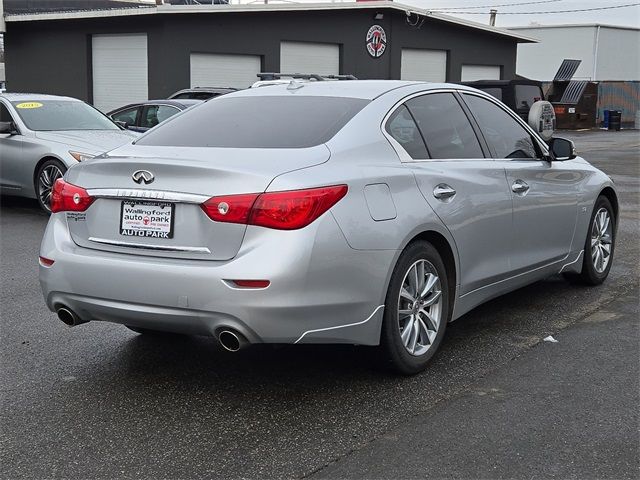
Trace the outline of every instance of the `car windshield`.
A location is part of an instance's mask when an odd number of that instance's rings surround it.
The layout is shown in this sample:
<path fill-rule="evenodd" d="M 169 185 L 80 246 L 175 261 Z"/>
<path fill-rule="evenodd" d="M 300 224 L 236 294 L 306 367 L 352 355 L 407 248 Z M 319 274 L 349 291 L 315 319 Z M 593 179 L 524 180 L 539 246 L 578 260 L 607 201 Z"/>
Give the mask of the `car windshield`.
<path fill-rule="evenodd" d="M 92 107 L 80 101 L 62 100 L 40 100 L 38 101 L 16 101 L 12 103 L 18 114 L 28 128 L 35 131 L 89 130 L 119 130 L 119 127 L 104 115 Z"/>
<path fill-rule="evenodd" d="M 370 101 L 356 98 L 313 96 L 295 96 L 270 96 L 220 97 L 175 117 L 159 126 L 135 142 L 140 145 L 244 148 L 304 148 L 318 145 L 328 141 L 358 112 Z"/>

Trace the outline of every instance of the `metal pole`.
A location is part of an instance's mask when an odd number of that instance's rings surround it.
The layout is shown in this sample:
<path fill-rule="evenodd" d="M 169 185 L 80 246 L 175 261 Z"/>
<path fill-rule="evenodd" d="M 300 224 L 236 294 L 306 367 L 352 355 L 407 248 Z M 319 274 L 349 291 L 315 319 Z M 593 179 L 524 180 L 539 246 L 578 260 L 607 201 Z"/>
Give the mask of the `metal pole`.
<path fill-rule="evenodd" d="M 489 25 L 491 26 L 495 26 L 497 11 L 497 9 L 492 9 L 490 10 L 490 14 Z"/>
<path fill-rule="evenodd" d="M 0 33 L 5 32 L 5 25 L 3 11 L 3 0 L 0 0 Z"/>

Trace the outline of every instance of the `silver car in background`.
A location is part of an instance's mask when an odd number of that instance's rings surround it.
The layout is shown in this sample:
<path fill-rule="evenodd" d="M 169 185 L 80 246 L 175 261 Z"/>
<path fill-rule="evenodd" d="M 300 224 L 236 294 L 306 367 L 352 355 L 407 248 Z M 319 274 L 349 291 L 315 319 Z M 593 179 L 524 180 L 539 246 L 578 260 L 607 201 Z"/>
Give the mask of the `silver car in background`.
<path fill-rule="evenodd" d="M 47 306 L 68 326 L 95 320 L 122 323 L 138 333 L 169 332 L 215 336 L 231 352 L 249 343 L 343 343 L 380 346 L 383 357 L 398 371 L 407 375 L 422 370 L 440 345 L 447 324 L 483 302 L 558 272 L 589 285 L 603 282 L 611 268 L 618 213 L 617 193 L 610 178 L 575 154 L 572 142 L 559 138 L 547 143 L 515 114 L 490 95 L 462 86 L 395 81 L 301 82 L 231 93 L 174 117 L 132 143 L 71 168 L 54 186 L 51 215 L 40 251 L 40 279 Z"/>
<path fill-rule="evenodd" d="M 96 109 L 81 101 L 74 98 L 46 95 L 6 93 L 0 95 L 0 193 L 37 199 L 44 210 L 49 212 L 49 199 L 53 183 L 64 174 L 70 166 L 128 142 L 140 136 L 122 129 Z"/>

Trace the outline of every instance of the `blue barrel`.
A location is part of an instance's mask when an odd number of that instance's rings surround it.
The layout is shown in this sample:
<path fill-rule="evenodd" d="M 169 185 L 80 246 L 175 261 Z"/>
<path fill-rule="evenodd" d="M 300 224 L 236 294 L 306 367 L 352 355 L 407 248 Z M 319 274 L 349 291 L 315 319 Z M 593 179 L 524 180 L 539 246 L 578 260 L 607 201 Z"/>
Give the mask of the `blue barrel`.
<path fill-rule="evenodd" d="M 604 114 L 603 127 L 607 129 L 609 128 L 610 114 L 610 110 L 604 110 L 603 113 Z"/>

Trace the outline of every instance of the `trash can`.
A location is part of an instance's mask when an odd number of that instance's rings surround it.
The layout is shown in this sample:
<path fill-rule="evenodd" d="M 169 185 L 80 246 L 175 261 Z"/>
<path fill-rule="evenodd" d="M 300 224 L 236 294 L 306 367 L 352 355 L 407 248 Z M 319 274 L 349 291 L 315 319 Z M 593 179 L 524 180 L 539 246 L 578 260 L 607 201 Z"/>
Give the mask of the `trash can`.
<path fill-rule="evenodd" d="M 610 116 L 609 118 L 610 110 L 604 110 L 603 113 L 603 128 L 607 129 L 609 128 Z"/>
<path fill-rule="evenodd" d="M 620 131 L 621 127 L 621 120 L 622 112 L 617 110 L 610 110 L 609 113 L 609 124 L 608 129 L 611 130 Z"/>

